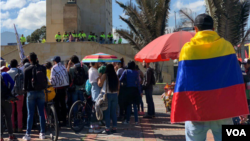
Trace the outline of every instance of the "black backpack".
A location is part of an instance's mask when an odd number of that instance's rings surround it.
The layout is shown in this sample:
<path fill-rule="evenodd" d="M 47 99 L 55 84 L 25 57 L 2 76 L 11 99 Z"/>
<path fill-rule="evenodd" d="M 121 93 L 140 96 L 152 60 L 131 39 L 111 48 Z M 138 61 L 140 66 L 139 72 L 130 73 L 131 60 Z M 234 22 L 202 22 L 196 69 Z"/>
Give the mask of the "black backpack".
<path fill-rule="evenodd" d="M 81 67 L 77 66 L 79 67 L 75 67 L 74 75 L 73 82 L 74 84 L 79 86 L 83 85 L 86 81 L 87 80 L 84 68 L 80 66 Z"/>
<path fill-rule="evenodd" d="M 9 87 L 7 86 L 6 85 L 2 76 L 1 74 L 1 100 L 5 100 L 9 98 L 8 97 L 11 95 L 11 91 Z"/>
<path fill-rule="evenodd" d="M 32 86 L 34 89 L 34 90 L 38 91 L 43 90 L 47 88 L 47 79 L 46 75 L 43 71 L 43 66 L 39 65 L 35 65 L 32 71 Z"/>
<path fill-rule="evenodd" d="M 18 68 L 18 73 L 16 75 L 14 79 L 15 85 L 14 83 L 14 87 L 13 90 L 14 88 L 14 93 L 20 95 L 24 94 L 26 92 L 23 90 L 24 82 L 24 76 L 21 70 L 19 69 Z"/>

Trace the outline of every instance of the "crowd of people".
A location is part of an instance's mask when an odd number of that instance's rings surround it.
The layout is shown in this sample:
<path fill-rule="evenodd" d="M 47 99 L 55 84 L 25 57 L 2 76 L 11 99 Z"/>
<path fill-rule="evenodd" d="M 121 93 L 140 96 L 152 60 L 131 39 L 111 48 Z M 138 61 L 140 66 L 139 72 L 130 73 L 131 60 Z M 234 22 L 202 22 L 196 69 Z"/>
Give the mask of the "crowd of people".
<path fill-rule="evenodd" d="M 18 132 L 23 132 L 23 129 L 26 129 L 26 133 L 23 138 L 25 140 L 31 140 L 30 134 L 35 122 L 37 122 L 36 116 L 36 107 L 39 114 L 40 126 L 40 130 L 39 139 L 45 139 L 45 96 L 44 91 L 50 83 L 54 88 L 56 94 L 54 100 L 56 112 L 57 113 L 60 127 L 67 126 L 69 110 L 74 102 L 85 99 L 83 90 L 91 89 L 87 101 L 91 108 L 85 110 L 90 114 L 89 117 L 91 117 L 85 126 L 89 128 L 89 132 L 110 134 L 117 132 L 117 121 L 121 121 L 125 124 L 130 124 L 131 114 L 133 109 L 135 121 L 135 125 L 139 125 L 138 115 L 144 115 L 144 118 L 151 118 L 155 117 L 155 112 L 153 99 L 152 95 L 153 87 L 155 83 L 154 72 L 152 68 L 150 68 L 149 63 L 142 63 L 143 67 L 146 68 L 145 74 L 141 71 L 134 61 L 130 61 L 126 66 L 122 57 L 119 63 L 110 63 L 108 64 L 104 62 L 81 63 L 79 59 L 76 55 L 73 55 L 66 64 L 62 64 L 60 56 L 55 56 L 50 62 L 40 65 L 37 55 L 33 52 L 18 65 L 18 61 L 15 59 L 11 60 L 9 67 L 6 67 L 6 60 L 1 60 L 1 88 L 1 104 L 2 110 L 1 117 L 5 116 L 10 141 L 17 138 L 12 134 Z M 104 119 L 106 128 L 104 130 L 100 129 L 97 118 L 92 109 L 97 103 L 99 96 L 106 94 L 108 103 L 107 110 L 103 111 Z M 148 114 L 144 113 L 142 97 L 143 95 L 143 90 L 145 93 L 148 105 Z M 5 100 L 11 95 L 17 97 L 18 100 L 11 102 Z M 4 130 L 3 128 L 1 134 L 3 135 Z M 15 113 L 17 113 L 17 118 L 15 117 Z M 112 119 L 112 128 L 110 123 Z M 4 141 L 2 137 L 0 141 Z M 7 91 L 6 93 L 4 87 Z"/>
<path fill-rule="evenodd" d="M 83 31 L 79 31 L 79 33 L 78 33 L 75 31 L 71 32 L 65 32 L 62 36 L 60 32 L 58 32 L 55 36 L 55 37 L 56 42 L 75 42 L 86 41 L 90 41 L 99 42 L 101 44 L 106 44 L 104 43 L 111 44 L 116 44 L 117 42 L 118 41 L 113 39 L 113 35 L 110 31 L 108 35 L 105 35 L 102 31 L 98 39 L 98 37 L 95 33 L 91 32 L 90 33 L 87 37 L 86 33 Z M 122 43 L 122 39 L 123 38 L 119 37 L 118 42 L 118 44 L 120 44 Z"/>

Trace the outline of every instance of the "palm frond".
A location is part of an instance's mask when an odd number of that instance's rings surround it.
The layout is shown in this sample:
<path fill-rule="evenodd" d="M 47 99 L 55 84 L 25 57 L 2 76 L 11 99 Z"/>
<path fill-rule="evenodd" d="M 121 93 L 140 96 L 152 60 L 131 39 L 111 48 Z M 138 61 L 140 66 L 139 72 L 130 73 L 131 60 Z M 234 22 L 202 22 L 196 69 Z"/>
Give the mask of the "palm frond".
<path fill-rule="evenodd" d="M 193 12 L 189 9 L 185 8 L 183 10 L 182 8 L 179 12 L 180 16 L 184 19 L 185 23 L 191 23 L 192 25 L 193 26 L 194 26 L 194 22 L 195 20 L 193 16 Z"/>

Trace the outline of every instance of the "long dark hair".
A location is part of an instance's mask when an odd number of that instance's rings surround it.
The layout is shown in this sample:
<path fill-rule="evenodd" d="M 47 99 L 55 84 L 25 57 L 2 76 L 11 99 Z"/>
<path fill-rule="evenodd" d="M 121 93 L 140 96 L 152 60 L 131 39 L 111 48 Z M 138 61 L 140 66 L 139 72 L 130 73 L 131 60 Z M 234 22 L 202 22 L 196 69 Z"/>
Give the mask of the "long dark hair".
<path fill-rule="evenodd" d="M 111 92 L 115 92 L 118 91 L 118 78 L 115 72 L 114 66 L 112 64 L 108 64 L 106 67 L 106 72 L 105 72 L 107 76 L 108 83 L 109 89 Z M 106 83 L 107 85 L 107 80 Z"/>
<path fill-rule="evenodd" d="M 124 59 L 122 58 L 119 60 L 122 61 L 117 63 L 120 64 L 121 64 L 121 68 L 124 68 Z"/>

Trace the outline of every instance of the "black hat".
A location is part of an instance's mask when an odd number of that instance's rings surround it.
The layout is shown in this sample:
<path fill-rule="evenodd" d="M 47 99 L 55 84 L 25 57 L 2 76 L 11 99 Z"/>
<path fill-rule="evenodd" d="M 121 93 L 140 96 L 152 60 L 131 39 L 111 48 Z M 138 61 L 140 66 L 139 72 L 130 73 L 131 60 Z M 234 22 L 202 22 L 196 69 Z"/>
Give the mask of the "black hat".
<path fill-rule="evenodd" d="M 59 56 L 55 56 L 52 60 L 53 61 L 57 62 L 57 63 L 61 62 L 61 58 Z"/>
<path fill-rule="evenodd" d="M 196 26 L 200 25 L 201 26 L 209 26 L 213 27 L 214 23 L 214 22 L 211 16 L 206 14 L 201 14 L 199 15 L 195 18 L 194 26 L 195 25 Z"/>

